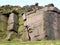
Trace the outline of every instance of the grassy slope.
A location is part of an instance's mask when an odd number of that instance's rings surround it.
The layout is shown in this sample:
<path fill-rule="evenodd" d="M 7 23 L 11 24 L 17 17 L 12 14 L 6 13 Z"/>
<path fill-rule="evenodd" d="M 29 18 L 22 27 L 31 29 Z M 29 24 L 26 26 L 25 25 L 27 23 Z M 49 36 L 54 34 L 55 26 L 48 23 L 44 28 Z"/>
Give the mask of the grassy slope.
<path fill-rule="evenodd" d="M 0 45 L 60 45 L 60 41 L 40 41 L 28 42 L 30 41 L 26 42 L 21 42 L 15 41 L 17 42 L 13 41 L 10 41 L 12 42 L 0 42 Z"/>

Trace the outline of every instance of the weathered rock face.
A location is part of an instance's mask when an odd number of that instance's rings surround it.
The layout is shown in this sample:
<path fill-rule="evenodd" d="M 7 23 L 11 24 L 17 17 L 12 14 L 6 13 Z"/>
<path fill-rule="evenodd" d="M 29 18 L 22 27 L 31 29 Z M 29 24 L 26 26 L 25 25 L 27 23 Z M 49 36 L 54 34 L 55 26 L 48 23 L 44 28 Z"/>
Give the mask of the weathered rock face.
<path fill-rule="evenodd" d="M 16 23 L 17 15 L 13 13 L 12 13 L 9 15 L 8 24 L 7 30 L 16 30 L 16 26 L 14 25 L 18 25 Z"/>
<path fill-rule="evenodd" d="M 0 15 L 0 26 L 1 24 L 0 29 L 2 31 L 7 30 L 5 29 L 6 27 L 7 21 L 7 17 L 3 15 Z"/>
<path fill-rule="evenodd" d="M 45 36 L 47 39 L 60 39 L 58 30 L 59 28 L 58 27 L 59 21 L 60 19 L 58 17 L 60 14 L 58 9 L 54 7 L 46 7 L 45 13 L 44 16 L 44 24 Z M 58 21 L 58 19 L 59 19 L 59 20 Z"/>
<path fill-rule="evenodd" d="M 30 33 L 31 40 L 39 40 L 43 39 L 44 35 L 42 34 L 44 34 L 43 27 L 43 14 L 42 13 L 44 12 L 40 12 L 40 14 L 38 10 L 38 13 L 34 13 L 28 16 L 27 19 L 27 25 L 30 26 L 28 27 L 32 29 L 30 30 L 29 31 L 29 35 Z M 31 17 L 30 18 L 30 16 L 31 16 Z M 41 17 L 42 17 L 42 18 L 41 19 Z M 39 30 L 39 28 L 40 28 L 40 29 Z"/>
<path fill-rule="evenodd" d="M 8 21 L 7 30 L 9 30 L 9 34 L 8 32 L 6 39 L 9 40 L 11 40 L 11 36 L 15 33 L 18 33 L 17 24 L 18 23 L 16 23 L 18 18 L 16 17 L 18 17 L 17 14 L 16 14 L 12 12 L 9 16 Z"/>
<path fill-rule="evenodd" d="M 13 34 L 15 33 L 13 32 L 18 33 L 18 14 L 17 13 L 12 11 L 11 15 L 10 13 L 8 14 L 1 14 L 0 17 L 0 38 L 5 38 L 10 39 L 12 34 Z M 6 37 L 6 35 L 7 31 L 8 33 Z"/>
<path fill-rule="evenodd" d="M 25 7 L 24 11 L 25 10 L 23 14 L 23 17 L 22 17 L 19 15 L 20 17 L 19 17 L 19 29 L 18 29 L 18 16 L 17 16 L 17 12 L 14 11 L 12 13 L 10 12 L 7 15 L 5 13 L 0 15 L 0 34 L 1 36 L 0 37 L 2 39 L 2 37 L 5 37 L 6 38 L 7 37 L 8 40 L 11 39 L 12 36 L 11 35 L 15 34 L 15 32 L 17 33 L 18 32 L 18 30 L 21 31 L 19 32 L 19 36 L 24 35 L 22 37 L 25 40 L 28 41 L 29 39 L 30 41 L 39 41 L 39 40 L 56 40 L 56 39 L 60 39 L 60 10 L 57 9 L 56 7 L 55 8 L 53 4 L 49 4 L 49 5 L 47 5 L 44 7 L 43 6 L 38 6 L 38 3 L 36 3 L 35 5 L 27 6 Z M 6 31 L 5 33 L 2 34 L 2 32 Z M 6 32 L 8 32 L 7 36 L 5 34 L 6 34 Z M 22 19 L 22 18 L 24 18 Z M 24 23 L 24 25 L 23 24 Z M 20 26 L 22 26 L 20 27 Z M 26 8 L 27 8 L 27 9 Z M 23 30 L 23 31 L 22 30 Z M 4 36 L 5 35 L 5 36 Z M 22 40 L 22 39 L 21 39 Z"/>
<path fill-rule="evenodd" d="M 7 29 L 7 17 L 4 15 L 0 14 L 0 39 L 5 38 Z"/>
<path fill-rule="evenodd" d="M 59 30 L 60 28 L 59 24 L 60 26 L 60 12 L 56 7 L 55 8 L 53 4 L 50 4 L 41 9 L 36 9 L 35 13 L 34 11 L 33 13 L 34 10 L 26 13 L 25 16 L 26 14 L 27 19 L 24 24 L 25 26 L 27 29 L 25 33 L 26 33 L 25 36 L 25 38 L 26 40 L 30 38 L 31 41 L 38 40 L 45 40 L 43 39 L 51 40 L 49 39 L 53 40 L 56 39 L 60 39 L 59 33 L 60 35 L 59 31 L 60 32 Z M 29 38 L 26 38 L 26 34 L 27 36 Z M 28 27 L 26 27 L 26 26 L 27 26 Z"/>

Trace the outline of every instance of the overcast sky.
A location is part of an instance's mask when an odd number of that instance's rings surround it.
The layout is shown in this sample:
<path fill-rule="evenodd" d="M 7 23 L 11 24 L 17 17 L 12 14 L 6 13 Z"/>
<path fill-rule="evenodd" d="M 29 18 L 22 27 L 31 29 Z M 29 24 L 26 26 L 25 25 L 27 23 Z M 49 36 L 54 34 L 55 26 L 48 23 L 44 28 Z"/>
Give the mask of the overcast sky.
<path fill-rule="evenodd" d="M 50 3 L 53 3 L 55 6 L 56 7 L 60 9 L 60 0 L 0 0 L 0 4 L 1 6 L 4 5 L 18 5 L 22 7 L 26 5 L 31 5 L 36 3 L 37 1 L 41 7 L 42 6 L 46 5 Z"/>

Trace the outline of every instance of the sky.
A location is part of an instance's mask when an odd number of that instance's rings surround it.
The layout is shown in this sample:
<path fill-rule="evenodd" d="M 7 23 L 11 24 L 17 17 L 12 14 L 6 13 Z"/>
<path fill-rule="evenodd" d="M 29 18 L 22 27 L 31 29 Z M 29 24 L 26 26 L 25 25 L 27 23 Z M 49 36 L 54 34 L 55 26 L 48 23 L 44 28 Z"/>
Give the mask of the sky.
<path fill-rule="evenodd" d="M 13 6 L 17 5 L 22 7 L 26 5 L 30 5 L 34 4 L 38 2 L 39 4 L 39 6 L 43 6 L 49 4 L 49 3 L 53 3 L 55 6 L 56 7 L 59 9 L 60 9 L 60 0 L 0 0 L 0 6 L 5 5 L 15 5 Z"/>

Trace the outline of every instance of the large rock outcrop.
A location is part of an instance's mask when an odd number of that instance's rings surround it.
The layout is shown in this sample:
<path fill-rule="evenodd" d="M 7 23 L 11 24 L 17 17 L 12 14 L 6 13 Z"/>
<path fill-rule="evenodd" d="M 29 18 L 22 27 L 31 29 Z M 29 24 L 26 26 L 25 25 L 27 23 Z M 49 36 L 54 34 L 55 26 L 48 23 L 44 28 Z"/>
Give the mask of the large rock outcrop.
<path fill-rule="evenodd" d="M 16 30 L 16 32 L 18 32 L 18 27 L 20 22 L 18 22 L 19 21 L 19 16 L 21 16 L 22 10 L 21 7 L 18 6 L 4 5 L 4 6 L 0 6 L 0 40 L 3 40 L 7 38 L 8 39 L 7 37 L 9 37 L 10 39 L 14 39 L 17 38 L 18 39 L 19 36 L 15 33 L 13 35 L 12 34 L 13 32 L 10 33 L 10 31 L 12 29 Z M 15 10 L 14 12 L 13 10 Z M 13 19 L 11 19 L 13 17 Z M 18 14 L 17 14 L 18 13 Z M 13 25 L 12 24 L 13 24 Z M 11 28 L 12 27 L 12 28 Z M 10 33 L 10 34 L 9 33 Z M 9 35 L 9 36 L 8 36 Z M 12 36 L 11 35 L 12 35 Z"/>
<path fill-rule="evenodd" d="M 17 37 L 18 39 L 20 39 L 21 42 L 23 40 L 24 41 L 25 40 L 25 41 L 56 40 L 56 39 L 60 39 L 60 35 L 59 34 L 60 34 L 60 10 L 55 7 L 53 4 L 49 4 L 45 6 L 39 6 L 37 2 L 35 5 L 28 6 L 28 5 L 23 7 L 23 8 L 17 7 L 17 6 L 12 6 L 13 8 L 11 8 L 11 6 L 8 5 L 7 6 L 2 6 L 2 7 L 0 7 L 0 39 L 4 39 L 7 38 L 9 40 L 12 39 L 12 37 L 13 37 L 13 40 L 14 38 Z M 16 10 L 16 12 L 14 11 L 14 12 L 11 11 Z M 18 35 L 14 37 L 14 35 Z M 19 14 L 16 13 L 17 11 Z M 22 14 L 22 12 L 25 12 Z M 8 7 L 7 9 L 6 7 Z M 17 34 L 15 32 L 17 32 Z M 13 36 L 11 36 L 12 34 Z M 14 7 L 16 7 L 14 8 Z M 13 34 L 15 34 L 13 35 Z M 22 15 L 21 15 L 22 14 Z M 17 36 L 18 36 L 18 37 Z"/>
<path fill-rule="evenodd" d="M 25 40 L 29 40 L 33 41 L 38 40 L 51 40 L 60 39 L 60 34 L 59 36 L 60 32 L 59 34 L 60 30 L 59 32 L 60 28 L 60 9 L 59 11 L 56 7 L 55 8 L 53 4 L 50 4 L 46 5 L 46 6 L 42 8 L 38 8 L 40 7 L 35 5 L 36 8 L 34 9 L 36 10 L 30 11 L 23 13 L 23 17 L 25 14 L 25 17 L 22 18 L 24 19 L 26 17 L 26 20 L 23 21 L 25 21 L 24 25 L 26 29 L 25 32 Z"/>

